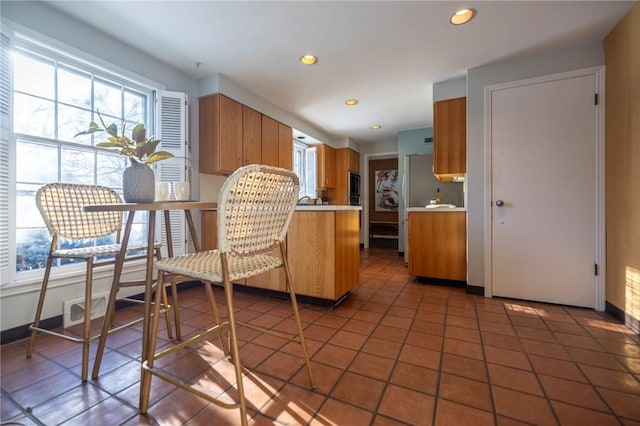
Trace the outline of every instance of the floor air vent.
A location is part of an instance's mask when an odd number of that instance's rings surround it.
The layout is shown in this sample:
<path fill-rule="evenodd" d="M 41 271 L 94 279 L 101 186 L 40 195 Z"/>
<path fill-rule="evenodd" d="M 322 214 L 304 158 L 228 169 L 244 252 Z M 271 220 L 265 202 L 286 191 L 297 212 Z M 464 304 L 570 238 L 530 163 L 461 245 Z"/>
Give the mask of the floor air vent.
<path fill-rule="evenodd" d="M 85 305 L 84 298 L 77 298 L 79 299 L 68 300 L 63 302 L 63 324 L 64 328 L 78 324 L 83 322 L 85 317 Z M 100 293 L 102 294 L 97 294 L 92 298 L 91 313 L 91 318 L 93 319 L 105 316 L 107 301 L 109 293 Z"/>

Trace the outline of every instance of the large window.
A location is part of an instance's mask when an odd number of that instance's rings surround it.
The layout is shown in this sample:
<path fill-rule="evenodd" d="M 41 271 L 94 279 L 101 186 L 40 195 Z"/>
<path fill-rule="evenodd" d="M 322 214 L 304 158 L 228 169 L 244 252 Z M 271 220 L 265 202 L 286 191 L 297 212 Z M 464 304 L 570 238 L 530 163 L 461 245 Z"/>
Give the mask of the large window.
<path fill-rule="evenodd" d="M 35 193 L 41 185 L 48 182 L 62 182 L 106 185 L 121 192 L 123 171 L 128 160 L 111 150 L 95 147 L 96 143 L 105 140 L 105 135 L 99 134 L 75 137 L 78 132 L 87 128 L 89 122 L 99 120 L 94 111 L 99 111 L 108 125 L 115 122 L 119 127 L 124 123 L 143 123 L 150 129 L 153 91 L 123 78 L 25 40 L 17 39 L 12 52 L 13 110 L 13 139 L 15 147 L 15 210 L 10 213 L 15 215 L 15 232 L 10 237 L 15 248 L 15 270 L 17 274 L 44 267 L 50 243 L 50 237 L 35 203 Z M 145 240 L 147 217 L 138 213 L 131 240 Z M 68 247 L 69 242 L 62 240 L 59 245 Z M 85 241 L 86 246 L 96 241 Z"/>
<path fill-rule="evenodd" d="M 317 198 L 316 171 L 316 148 L 294 141 L 293 170 L 299 177 L 300 185 L 300 197 L 304 197 Z"/>

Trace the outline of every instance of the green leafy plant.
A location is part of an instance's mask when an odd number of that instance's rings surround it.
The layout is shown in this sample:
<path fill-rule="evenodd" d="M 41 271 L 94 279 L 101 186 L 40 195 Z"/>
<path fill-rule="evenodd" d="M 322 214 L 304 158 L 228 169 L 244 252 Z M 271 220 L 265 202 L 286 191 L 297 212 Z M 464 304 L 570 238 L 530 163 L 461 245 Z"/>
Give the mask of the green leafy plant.
<path fill-rule="evenodd" d="M 161 140 L 146 137 L 146 130 L 144 124 L 137 124 L 133 127 L 130 138 L 126 136 L 126 121 L 122 121 L 122 135 L 118 136 L 118 129 L 116 124 L 106 125 L 101 113 L 97 112 L 100 124 L 92 121 L 87 129 L 76 134 L 75 136 L 92 134 L 98 132 L 104 132 L 108 135 L 107 140 L 96 144 L 97 147 L 113 148 L 120 149 L 119 154 L 125 156 L 129 157 L 132 162 L 147 164 L 151 164 L 166 159 L 174 157 L 174 155 L 165 151 L 155 151 Z"/>

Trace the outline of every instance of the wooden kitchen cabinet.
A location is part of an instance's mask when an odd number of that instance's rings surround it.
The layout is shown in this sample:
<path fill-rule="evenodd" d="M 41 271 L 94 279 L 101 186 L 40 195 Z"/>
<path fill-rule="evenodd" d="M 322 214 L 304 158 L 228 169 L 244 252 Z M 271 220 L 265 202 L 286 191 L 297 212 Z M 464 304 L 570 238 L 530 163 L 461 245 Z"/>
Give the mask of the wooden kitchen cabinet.
<path fill-rule="evenodd" d="M 344 296 L 359 283 L 360 250 L 359 243 L 360 230 L 359 225 L 359 210 L 329 210 L 295 211 L 286 239 L 288 261 L 296 293 L 299 295 L 336 301 Z M 286 292 L 286 283 L 284 269 L 278 269 L 235 283 L 257 288 Z M 202 250 L 212 250 L 217 248 L 217 211 L 203 211 L 201 229 Z"/>
<path fill-rule="evenodd" d="M 466 173 L 466 97 L 440 101 L 434 103 L 434 144 L 433 149 L 434 173 L 439 180 L 450 180 L 456 175 L 460 176 Z"/>
<path fill-rule="evenodd" d="M 293 170 L 293 151 L 292 128 L 275 120 L 224 95 L 217 93 L 199 99 L 200 120 L 199 124 L 200 146 L 199 164 L 201 173 L 229 175 L 242 165 L 255 164 L 267 164 Z"/>
<path fill-rule="evenodd" d="M 336 188 L 336 151 L 334 148 L 324 144 L 317 145 L 317 188 Z"/>
<path fill-rule="evenodd" d="M 221 94 L 214 94 L 199 99 L 199 169 L 200 173 L 217 174 L 230 174 L 242 165 L 243 149 L 243 105 Z"/>
<path fill-rule="evenodd" d="M 250 108 L 243 106 L 243 136 L 242 140 L 243 154 L 243 160 L 242 165 L 257 164 L 262 164 L 262 114 Z"/>
<path fill-rule="evenodd" d="M 279 140 L 278 127 L 279 123 L 275 120 L 265 115 L 262 115 L 262 164 L 274 166 L 279 166 Z"/>
<path fill-rule="evenodd" d="M 344 148 L 345 151 L 346 149 L 347 155 L 347 170 L 359 174 L 360 171 L 359 166 L 359 153 L 349 148 Z"/>
<path fill-rule="evenodd" d="M 288 259 L 296 294 L 337 301 L 359 283 L 359 210 L 339 210 L 337 211 L 298 211 L 294 214 L 287 238 Z"/>
<path fill-rule="evenodd" d="M 292 128 L 277 121 L 265 115 L 262 115 L 262 164 L 270 165 L 284 168 L 289 170 L 293 170 L 293 143 Z"/>
<path fill-rule="evenodd" d="M 236 284 L 247 285 L 253 287 L 286 292 L 284 269 L 279 268 L 247 279 L 234 282 Z M 213 250 L 217 248 L 217 211 L 208 211 L 201 211 L 202 216 L 201 231 L 202 237 L 201 248 L 203 251 L 208 250 Z M 277 248 L 273 250 L 273 256 L 279 256 L 279 249 Z"/>
<path fill-rule="evenodd" d="M 422 212 L 408 212 L 408 270 L 411 275 L 416 276 L 451 280 L 466 281 L 467 273 L 466 250 L 466 211 L 449 211 L 436 209 Z"/>
<path fill-rule="evenodd" d="M 283 268 L 277 268 L 243 280 L 246 285 L 251 287 L 271 290 L 285 292 L 287 291 L 286 284 L 286 275 Z M 268 253 L 276 257 L 280 257 L 280 249 L 277 247 Z"/>
<path fill-rule="evenodd" d="M 293 135 L 292 128 L 282 123 L 278 123 L 278 166 L 284 168 L 288 170 L 293 170 Z"/>
<path fill-rule="evenodd" d="M 327 194 L 332 205 L 349 205 L 348 180 L 348 173 L 350 172 L 359 173 L 359 153 L 349 148 L 341 148 L 336 150 L 335 173 L 335 189 L 331 190 Z"/>
<path fill-rule="evenodd" d="M 217 211 L 211 210 L 205 210 L 201 212 L 201 250 L 204 251 L 213 250 L 217 248 Z"/>

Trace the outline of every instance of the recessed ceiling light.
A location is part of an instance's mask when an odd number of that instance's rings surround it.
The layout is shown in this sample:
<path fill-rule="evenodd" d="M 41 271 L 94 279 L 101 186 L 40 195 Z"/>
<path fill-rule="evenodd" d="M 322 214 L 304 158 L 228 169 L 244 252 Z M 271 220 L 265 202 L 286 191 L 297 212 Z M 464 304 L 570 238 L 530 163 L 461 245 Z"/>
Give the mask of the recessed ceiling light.
<path fill-rule="evenodd" d="M 378 124 L 375 124 L 371 126 L 371 129 L 377 130 L 381 128 L 382 126 Z"/>
<path fill-rule="evenodd" d="M 469 8 L 458 10 L 458 11 L 450 17 L 450 23 L 454 25 L 461 25 L 466 23 L 470 21 L 474 17 L 476 13 L 475 9 Z"/>
<path fill-rule="evenodd" d="M 300 58 L 300 62 L 306 65 L 312 65 L 316 63 L 317 63 L 318 59 L 316 56 L 312 55 L 305 55 Z"/>
<path fill-rule="evenodd" d="M 345 102 L 346 105 L 352 106 L 357 104 L 360 102 L 356 99 L 347 99 Z"/>

